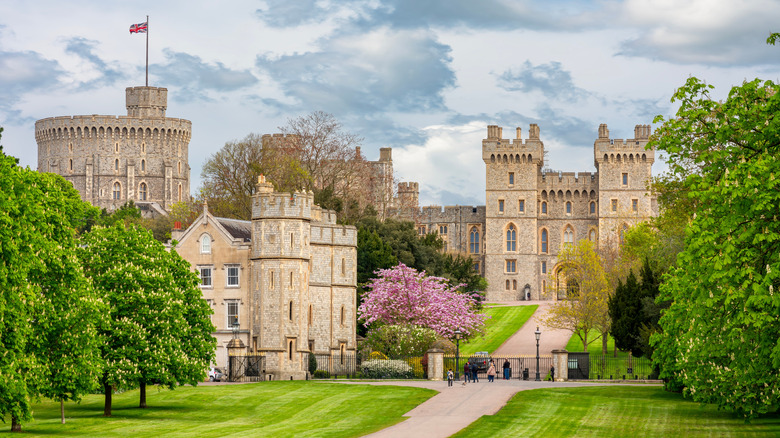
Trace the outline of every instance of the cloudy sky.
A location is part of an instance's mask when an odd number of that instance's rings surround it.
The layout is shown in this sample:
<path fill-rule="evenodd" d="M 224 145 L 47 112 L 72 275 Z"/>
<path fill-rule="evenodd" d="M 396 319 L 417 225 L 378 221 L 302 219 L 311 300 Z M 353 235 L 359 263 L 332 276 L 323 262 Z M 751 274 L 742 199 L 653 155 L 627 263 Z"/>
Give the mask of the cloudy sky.
<path fill-rule="evenodd" d="M 144 84 L 145 35 L 129 34 L 128 27 L 150 16 L 150 85 L 169 88 L 168 116 L 189 119 L 194 124 L 190 152 L 194 192 L 199 188 L 202 163 L 226 142 L 254 133 L 273 133 L 289 119 L 318 109 L 334 114 L 348 130 L 363 137 L 363 152 L 369 160 L 378 159 L 379 147 L 392 146 L 397 179 L 420 182 L 421 204 L 484 205 L 484 170 L 480 149 L 488 123 L 504 126 L 504 137 L 514 137 L 514 128 L 537 123 L 549 154 L 549 168 L 567 171 L 594 171 L 592 147 L 599 123 L 607 123 L 613 138 L 631 138 L 635 124 L 650 124 L 655 115 L 675 113 L 669 97 L 690 76 L 697 76 L 716 86 L 716 96 L 725 97 L 730 87 L 755 77 L 780 79 L 780 48 L 764 44 L 770 31 L 780 31 L 780 0 L 628 0 L 624 1 L 436 0 L 291 0 L 171 1 L 3 0 L 0 4 L 0 126 L 4 127 L 2 142 L 5 152 L 20 158 L 22 164 L 37 167 L 34 121 L 51 116 L 91 114 L 125 115 L 124 88 Z M 658 173 L 665 167 L 657 162 L 653 169 Z"/>

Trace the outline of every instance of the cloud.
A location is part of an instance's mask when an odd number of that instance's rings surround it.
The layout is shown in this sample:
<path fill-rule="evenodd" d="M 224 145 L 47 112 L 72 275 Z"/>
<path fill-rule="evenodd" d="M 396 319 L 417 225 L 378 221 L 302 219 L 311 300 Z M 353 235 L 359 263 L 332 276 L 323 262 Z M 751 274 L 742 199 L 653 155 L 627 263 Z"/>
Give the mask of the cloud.
<path fill-rule="evenodd" d="M 161 83 L 182 87 L 182 92 L 177 94 L 177 100 L 183 101 L 195 99 L 209 99 L 205 91 L 228 92 L 251 86 L 258 83 L 258 79 L 248 70 L 236 70 L 225 67 L 221 62 L 209 63 L 202 61 L 200 57 L 180 52 L 175 52 L 165 48 L 164 53 L 166 60 L 165 64 L 155 64 L 149 67 L 152 74 L 158 77 Z"/>
<path fill-rule="evenodd" d="M 640 33 L 638 37 L 622 41 L 618 55 L 646 58 L 680 64 L 700 64 L 725 66 L 746 65 L 779 64 L 780 60 L 778 49 L 765 43 L 770 31 L 777 31 L 777 24 L 780 20 L 780 3 L 760 0 L 742 0 L 737 7 L 731 0 L 695 0 L 687 2 L 677 2 L 665 0 L 628 0 L 622 6 L 622 13 L 625 22 L 637 28 Z"/>
<path fill-rule="evenodd" d="M 284 0 L 266 0 L 266 6 L 255 11 L 255 15 L 269 25 L 275 27 L 283 27 L 296 26 L 320 19 L 333 11 L 326 7 L 324 2 L 317 0 L 298 0 L 294 1 Z"/>
<path fill-rule="evenodd" d="M 63 72 L 57 61 L 45 59 L 41 54 L 32 51 L 16 52 L 0 51 L 0 87 L 3 91 L 3 101 L 14 100 L 22 93 L 31 92 L 53 86 L 59 82 Z"/>
<path fill-rule="evenodd" d="M 497 85 L 507 91 L 533 92 L 538 91 L 548 98 L 572 102 L 576 101 L 588 96 L 586 91 L 575 86 L 570 72 L 562 68 L 561 63 L 555 61 L 545 64 L 534 65 L 529 61 L 525 61 L 520 69 L 511 69 L 506 70 L 498 76 Z"/>
<path fill-rule="evenodd" d="M 279 99 L 268 99 L 267 104 L 287 107 L 289 111 L 319 109 L 336 114 L 367 114 L 396 111 L 420 112 L 445 109 L 442 91 L 455 85 L 455 76 L 450 67 L 450 47 L 437 42 L 428 31 L 409 30 L 395 31 L 385 27 L 376 29 L 364 34 L 343 34 L 324 39 L 320 43 L 320 51 L 294 54 L 274 58 L 259 55 L 255 64 L 270 76 L 284 94 L 286 101 Z"/>
<path fill-rule="evenodd" d="M 89 64 L 96 69 L 99 75 L 97 78 L 82 82 L 80 87 L 86 89 L 90 89 L 102 86 L 107 86 L 112 85 L 118 81 L 127 79 L 128 76 L 120 66 L 116 65 L 110 65 L 97 55 L 94 50 L 97 42 L 80 37 L 75 37 L 68 40 L 66 44 L 65 52 L 77 56 Z"/>

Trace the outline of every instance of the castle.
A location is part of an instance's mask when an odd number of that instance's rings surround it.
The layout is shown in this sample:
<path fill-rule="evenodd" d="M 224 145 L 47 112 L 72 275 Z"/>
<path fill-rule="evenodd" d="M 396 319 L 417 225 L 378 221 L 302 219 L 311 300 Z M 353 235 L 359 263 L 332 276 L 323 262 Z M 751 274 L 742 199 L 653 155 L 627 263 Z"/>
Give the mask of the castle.
<path fill-rule="evenodd" d="M 112 211 L 132 200 L 146 215 L 164 214 L 174 202 L 190 199 L 190 168 L 188 162 L 188 147 L 191 136 L 191 121 L 166 117 L 167 89 L 151 87 L 128 87 L 126 91 L 127 116 L 88 115 L 55 117 L 35 121 L 35 135 L 38 146 L 38 171 L 59 174 L 72 183 L 83 199 L 99 207 Z"/>
<path fill-rule="evenodd" d="M 200 276 L 203 295 L 214 311 L 211 322 L 217 327 L 217 365 L 224 367 L 228 362 L 229 348 L 236 334 L 249 353 L 263 357 L 262 373 L 277 379 L 304 379 L 308 370 L 308 353 L 338 357 L 333 363 L 356 351 L 356 306 L 357 232 L 354 226 L 337 225 L 335 212 L 323 210 L 314 204 L 313 194 L 309 192 L 277 193 L 262 176 L 252 200 L 252 221 L 246 221 L 213 217 L 204 203 L 203 213 L 185 230 L 171 236 L 179 241 L 175 250 L 195 267 Z M 237 332 L 232 331 L 237 323 Z"/>
<path fill-rule="evenodd" d="M 526 299 L 553 299 L 566 297 L 566 279 L 561 277 L 557 257 L 563 246 L 586 238 L 600 245 L 616 245 L 628 227 L 657 215 L 656 197 L 648 191 L 655 151 L 645 149 L 650 137 L 650 125 L 636 125 L 633 139 L 611 139 L 606 124 L 600 124 L 594 146 L 594 162 L 598 172 L 551 172 L 544 169 L 544 148 L 538 125 L 531 124 L 527 140 L 522 138 L 521 128 L 516 128 L 516 139 L 503 139 L 502 128 L 494 125 L 488 126 L 486 138 L 482 142 L 482 159 L 486 167 L 486 206 L 429 207 L 398 209 L 392 212 L 398 218 L 415 221 L 419 234 L 438 233 L 444 241 L 446 250 L 469 255 L 473 260 L 475 270 L 483 274 L 489 284 L 485 298 L 489 301 L 506 301 Z M 401 183 L 398 187 L 399 198 L 417 200 L 419 192 L 417 183 Z"/>

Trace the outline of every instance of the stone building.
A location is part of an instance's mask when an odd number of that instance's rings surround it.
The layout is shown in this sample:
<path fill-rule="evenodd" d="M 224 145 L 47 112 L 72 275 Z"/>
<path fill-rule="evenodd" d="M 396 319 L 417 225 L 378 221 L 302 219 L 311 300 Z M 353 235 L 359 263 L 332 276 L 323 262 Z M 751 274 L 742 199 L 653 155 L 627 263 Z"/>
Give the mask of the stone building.
<path fill-rule="evenodd" d="M 147 214 L 164 214 L 174 202 L 190 199 L 190 168 L 188 164 L 188 147 L 191 136 L 191 121 L 166 117 L 167 89 L 152 87 L 131 87 L 126 89 L 127 116 L 90 115 L 54 117 L 38 120 L 35 125 L 35 134 L 38 147 L 38 171 L 56 173 L 70 181 L 81 195 L 82 199 L 109 211 L 114 210 L 131 200 Z"/>
<path fill-rule="evenodd" d="M 594 147 L 595 172 L 551 172 L 544 169 L 544 147 L 537 124 L 531 124 L 527 140 L 521 138 L 521 128 L 517 128 L 515 140 L 503 139 L 501 127 L 488 125 L 487 138 L 482 141 L 482 158 L 486 167 L 486 206 L 430 207 L 398 209 L 393 212 L 397 218 L 415 221 L 419 234 L 436 232 L 443 238 L 447 251 L 470 255 L 474 261 L 475 269 L 485 277 L 489 285 L 486 296 L 487 301 L 502 301 L 524 299 L 552 299 L 565 296 L 566 281 L 559 276 L 557 256 L 564 245 L 588 238 L 600 245 L 618 245 L 623 230 L 636 223 L 657 215 L 656 198 L 647 189 L 654 160 L 654 150 L 645 150 L 650 134 L 650 125 L 636 125 L 633 139 L 611 139 L 606 124 L 600 125 Z M 420 190 L 416 183 L 400 183 L 399 196 L 416 200 Z"/>
<path fill-rule="evenodd" d="M 301 379 L 306 377 L 309 352 L 340 357 L 355 353 L 356 347 L 356 300 L 357 230 L 352 226 L 337 225 L 335 213 L 315 206 L 312 193 L 278 193 L 261 177 L 252 200 L 252 221 L 243 221 L 213 217 L 204 205 L 203 214 L 184 231 L 172 237 L 179 240 L 176 250 L 200 272 L 204 297 L 212 305 L 218 342 L 217 365 L 226 366 L 228 357 L 227 345 L 232 339 L 231 327 L 236 321 L 240 325 L 239 336 L 249 353 L 263 355 L 265 372 L 277 379 Z"/>

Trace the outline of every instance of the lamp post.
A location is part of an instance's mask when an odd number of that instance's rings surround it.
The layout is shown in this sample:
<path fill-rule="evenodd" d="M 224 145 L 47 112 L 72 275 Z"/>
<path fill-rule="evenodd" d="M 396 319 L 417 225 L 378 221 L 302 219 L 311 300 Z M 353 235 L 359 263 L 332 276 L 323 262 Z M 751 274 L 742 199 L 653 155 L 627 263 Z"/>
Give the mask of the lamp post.
<path fill-rule="evenodd" d="M 237 320 L 232 325 L 232 329 L 233 339 L 237 339 L 239 335 L 240 330 L 240 326 Z"/>
<path fill-rule="evenodd" d="M 454 375 L 455 373 L 455 380 L 459 380 L 459 341 L 461 337 L 462 333 L 458 328 L 454 333 L 455 334 L 456 344 L 456 369 Z"/>
<path fill-rule="evenodd" d="M 538 326 L 537 327 L 534 333 L 536 341 L 536 381 L 541 381 L 540 377 L 539 368 L 539 342 L 541 334 L 541 332 Z"/>

